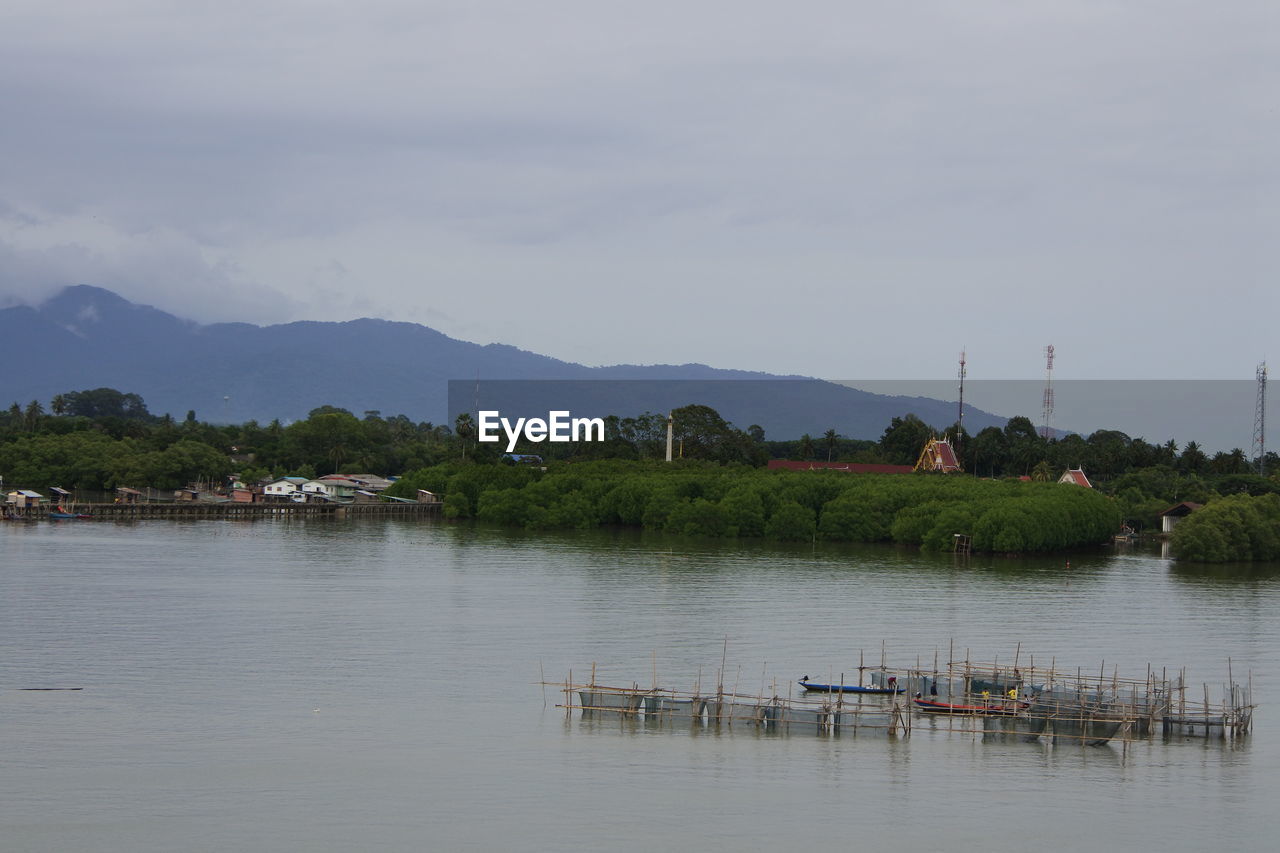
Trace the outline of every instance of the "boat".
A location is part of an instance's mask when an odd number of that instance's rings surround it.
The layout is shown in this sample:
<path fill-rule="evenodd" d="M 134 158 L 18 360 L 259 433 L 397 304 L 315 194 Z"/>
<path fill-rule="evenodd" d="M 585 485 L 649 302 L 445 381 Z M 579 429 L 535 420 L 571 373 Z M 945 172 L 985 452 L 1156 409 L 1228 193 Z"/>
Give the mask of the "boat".
<path fill-rule="evenodd" d="M 806 679 L 802 679 L 797 682 L 808 692 L 843 693 L 860 694 L 887 695 L 905 692 L 905 687 L 869 687 L 854 685 L 836 685 L 811 682 Z"/>
<path fill-rule="evenodd" d="M 93 517 L 89 514 L 76 512 L 61 505 L 48 513 L 49 519 L 88 519 Z"/>
<path fill-rule="evenodd" d="M 925 712 L 958 715 L 992 715 L 1011 716 L 1029 708 L 1032 703 L 1022 702 L 1014 704 L 1006 700 L 998 700 L 994 702 L 976 705 L 970 704 L 943 702 L 916 697 L 913 701 L 918 709 Z"/>

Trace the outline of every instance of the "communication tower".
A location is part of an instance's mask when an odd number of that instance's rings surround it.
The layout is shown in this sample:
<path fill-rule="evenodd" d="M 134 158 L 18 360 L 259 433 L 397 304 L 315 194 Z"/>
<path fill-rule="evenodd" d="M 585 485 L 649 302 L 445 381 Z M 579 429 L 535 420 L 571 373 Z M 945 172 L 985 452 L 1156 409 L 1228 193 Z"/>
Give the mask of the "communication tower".
<path fill-rule="evenodd" d="M 966 366 L 966 354 L 963 349 L 960 354 L 958 375 L 959 383 L 959 395 L 956 442 L 958 447 L 960 439 L 960 434 L 963 428 L 964 398 L 964 382 L 967 373 Z"/>
<path fill-rule="evenodd" d="M 1258 365 L 1256 373 L 1257 383 L 1257 393 L 1252 450 L 1254 454 L 1256 468 L 1259 475 L 1265 475 L 1265 420 L 1267 369 L 1265 361 Z"/>
<path fill-rule="evenodd" d="M 1043 419 L 1042 436 L 1047 442 L 1051 436 L 1051 422 L 1054 406 L 1054 394 L 1052 386 L 1052 374 L 1054 355 L 1054 347 L 1051 343 L 1044 350 L 1046 358 L 1046 379 L 1043 397 Z"/>

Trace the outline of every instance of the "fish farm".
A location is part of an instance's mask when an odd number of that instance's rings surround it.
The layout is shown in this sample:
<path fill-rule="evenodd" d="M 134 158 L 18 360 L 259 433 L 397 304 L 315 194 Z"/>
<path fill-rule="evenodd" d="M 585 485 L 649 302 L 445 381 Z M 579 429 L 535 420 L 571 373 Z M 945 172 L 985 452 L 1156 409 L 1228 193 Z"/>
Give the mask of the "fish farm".
<path fill-rule="evenodd" d="M 705 685 L 699 672 L 686 689 L 660 686 L 655 668 L 650 686 L 602 684 L 593 664 L 589 680 L 577 683 L 571 671 L 564 682 L 541 682 L 561 693 L 566 717 L 578 710 L 583 719 L 619 718 L 643 722 L 647 726 L 694 727 L 751 727 L 767 732 L 837 736 L 910 737 L 914 728 L 979 735 L 986 741 L 1019 740 L 1052 744 L 1121 745 L 1155 736 L 1188 737 L 1234 741 L 1249 736 L 1253 713 L 1251 672 L 1237 682 L 1228 659 L 1225 683 L 1191 685 L 1186 670 L 1148 669 L 1142 677 L 1122 677 L 1117 668 L 1063 669 L 1054 659 L 1046 666 L 1021 658 L 1020 647 L 1008 664 L 954 658 L 898 668 L 884 663 L 865 665 L 860 656 L 856 682 L 846 683 L 843 675 L 820 682 L 804 676 L 794 681 L 764 683 L 754 692 L 742 690 L 739 682 L 727 687 L 723 665 Z"/>

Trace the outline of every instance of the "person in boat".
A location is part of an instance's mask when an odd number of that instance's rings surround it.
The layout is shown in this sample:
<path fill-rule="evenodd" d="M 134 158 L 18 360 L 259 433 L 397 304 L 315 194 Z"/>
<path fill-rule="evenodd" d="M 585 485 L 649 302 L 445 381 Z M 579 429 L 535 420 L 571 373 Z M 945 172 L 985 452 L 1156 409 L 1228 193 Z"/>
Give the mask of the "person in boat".
<path fill-rule="evenodd" d="M 887 680 L 887 687 L 891 690 L 896 690 L 897 682 L 896 676 L 890 676 Z"/>

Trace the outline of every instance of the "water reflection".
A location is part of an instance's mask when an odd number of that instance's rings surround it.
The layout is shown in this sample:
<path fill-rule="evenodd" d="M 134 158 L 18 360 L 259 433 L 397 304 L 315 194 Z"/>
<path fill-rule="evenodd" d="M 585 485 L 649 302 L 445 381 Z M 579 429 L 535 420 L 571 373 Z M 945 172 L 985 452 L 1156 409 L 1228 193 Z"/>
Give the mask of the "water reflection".
<path fill-rule="evenodd" d="M 1245 849 L 1268 847 L 1276 835 L 1270 793 L 1280 783 L 1277 662 L 1280 658 L 1280 566 L 1185 567 L 1139 546 L 1039 558 L 956 557 L 888 546 L 692 541 L 631 530 L 538 533 L 432 521 L 144 522 L 4 530 L 5 566 L 0 575 L 0 638 L 10 682 L 83 684 L 74 701 L 49 702 L 5 693 L 5 759 L 23 772 L 0 776 L 12 849 L 183 849 L 195 839 L 210 849 L 250 849 L 267 837 L 306 851 L 369 848 L 512 849 L 530 847 L 640 849 L 673 839 L 694 847 L 770 849 L 834 824 L 906 847 L 1024 851 L 1028 838 L 1049 838 L 1058 849 L 1208 850 L 1227 836 Z M 1222 679 L 1230 655 L 1237 676 L 1254 669 L 1259 710 L 1253 737 L 1236 744 L 1185 738 L 1086 748 L 951 731 L 917 718 L 910 738 L 774 733 L 751 727 L 672 726 L 565 715 L 555 690 L 536 683 L 571 671 L 583 682 L 596 661 L 601 683 L 651 682 L 682 689 L 715 685 L 722 670 L 726 690 L 787 693 L 805 672 L 841 682 L 885 651 L 890 663 L 945 662 L 953 644 L 957 659 L 1024 660 L 1141 676 L 1147 666 L 1190 669 L 1191 684 Z"/>

